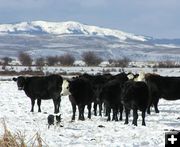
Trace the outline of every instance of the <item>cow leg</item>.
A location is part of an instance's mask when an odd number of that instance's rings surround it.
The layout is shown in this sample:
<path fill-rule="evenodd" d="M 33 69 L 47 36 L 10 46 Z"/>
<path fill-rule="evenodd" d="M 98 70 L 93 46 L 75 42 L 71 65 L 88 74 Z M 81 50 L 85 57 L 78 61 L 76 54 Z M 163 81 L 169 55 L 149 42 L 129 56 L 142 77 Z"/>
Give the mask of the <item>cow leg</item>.
<path fill-rule="evenodd" d="M 91 119 L 91 104 L 90 104 L 87 106 L 88 110 L 88 118 Z"/>
<path fill-rule="evenodd" d="M 120 112 L 120 119 L 118 120 L 122 121 L 122 116 L 123 110 L 123 106 L 122 104 L 119 108 Z"/>
<path fill-rule="evenodd" d="M 107 116 L 108 116 L 107 107 L 105 103 L 104 104 L 104 115 Z"/>
<path fill-rule="evenodd" d="M 126 108 L 125 109 L 126 119 L 125 120 L 125 124 L 128 124 L 129 122 L 129 118 L 130 110 Z"/>
<path fill-rule="evenodd" d="M 147 111 L 142 111 L 142 125 L 145 126 L 146 125 L 145 122 L 145 112 Z"/>
<path fill-rule="evenodd" d="M 106 106 L 106 110 L 108 118 L 107 121 L 110 121 L 111 119 L 110 112 L 111 114 L 111 108 L 108 106 Z"/>
<path fill-rule="evenodd" d="M 41 99 L 37 99 L 38 111 L 39 112 L 41 112 Z"/>
<path fill-rule="evenodd" d="M 31 99 L 31 111 L 29 112 L 34 112 L 34 108 L 35 100 L 33 99 Z"/>
<path fill-rule="evenodd" d="M 86 106 L 82 105 L 78 105 L 79 113 L 79 120 L 85 120 L 84 115 L 84 107 Z"/>
<path fill-rule="evenodd" d="M 60 104 L 61 100 L 61 97 L 58 97 L 56 107 L 56 112 L 59 113 Z"/>
<path fill-rule="evenodd" d="M 82 109 L 81 111 L 82 113 L 81 112 L 82 120 L 85 120 L 84 115 L 85 104 L 84 106 L 83 104 Z M 91 113 L 91 112 L 90 111 L 90 113 Z"/>
<path fill-rule="evenodd" d="M 113 111 L 113 120 L 118 121 L 117 112 L 118 114 L 118 109 L 116 108 L 114 108 Z"/>
<path fill-rule="evenodd" d="M 95 101 L 93 106 L 94 110 L 94 115 L 97 116 L 97 103 Z"/>
<path fill-rule="evenodd" d="M 155 98 L 154 102 L 153 105 L 154 103 L 155 112 L 158 113 L 159 113 L 158 106 L 159 98 Z"/>
<path fill-rule="evenodd" d="M 137 122 L 138 116 L 137 109 L 135 107 L 133 110 L 133 123 L 136 127 L 137 126 Z"/>
<path fill-rule="evenodd" d="M 61 101 L 61 97 L 59 97 L 58 102 L 58 108 L 57 109 L 59 114 L 60 105 Z"/>
<path fill-rule="evenodd" d="M 53 99 L 54 107 L 54 112 L 55 114 L 59 113 L 60 101 L 61 101 L 60 96 L 59 98 L 55 98 Z"/>
<path fill-rule="evenodd" d="M 99 106 L 99 116 L 102 116 L 102 103 L 100 101 Z"/>
<path fill-rule="evenodd" d="M 81 112 L 82 114 L 81 110 L 81 108 L 82 110 L 81 105 L 78 105 L 79 116 L 79 120 L 81 120 Z"/>
<path fill-rule="evenodd" d="M 71 103 L 73 112 L 72 119 L 73 122 L 75 119 L 76 108 L 76 104 Z"/>
<path fill-rule="evenodd" d="M 113 111 L 112 121 L 115 120 L 115 108 L 112 109 Z"/>
<path fill-rule="evenodd" d="M 150 109 L 151 105 L 149 106 L 148 106 L 147 110 L 147 114 L 150 114 Z"/>
<path fill-rule="evenodd" d="M 54 97 L 53 101 L 54 107 L 54 112 L 56 115 L 57 112 L 56 108 L 57 102 L 57 101 Z"/>
<path fill-rule="evenodd" d="M 152 99 L 148 105 L 147 110 L 147 114 L 150 114 L 150 110 L 153 103 L 153 101 Z"/>

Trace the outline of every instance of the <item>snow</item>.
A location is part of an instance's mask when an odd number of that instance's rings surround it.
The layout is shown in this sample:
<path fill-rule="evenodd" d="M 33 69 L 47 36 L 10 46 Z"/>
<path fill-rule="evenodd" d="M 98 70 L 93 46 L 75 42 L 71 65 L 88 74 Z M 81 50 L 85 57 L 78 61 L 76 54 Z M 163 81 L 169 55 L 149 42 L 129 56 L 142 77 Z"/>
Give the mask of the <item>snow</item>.
<path fill-rule="evenodd" d="M 56 126 L 52 126 L 48 130 L 47 121 L 47 117 L 49 114 L 53 114 L 53 104 L 52 100 L 43 100 L 41 106 L 42 110 L 41 114 L 37 112 L 37 105 L 35 105 L 35 113 L 28 112 L 30 111 L 30 100 L 23 91 L 18 91 L 16 83 L 13 81 L 7 81 L 13 77 L 0 77 L 0 96 L 0 121 L 4 118 L 8 128 L 15 133 L 16 132 L 20 131 L 26 134 L 26 142 L 31 138 L 38 132 L 46 143 L 51 147 L 68 146 L 86 147 L 99 146 L 113 146 L 111 147 L 120 146 L 129 147 L 133 146 L 150 147 L 156 146 L 157 147 L 163 147 L 165 143 L 165 131 L 172 129 L 180 129 L 180 120 L 178 119 L 180 110 L 180 100 L 172 101 L 168 101 L 161 99 L 159 103 L 159 107 L 160 113 L 156 114 L 153 108 L 151 115 L 146 115 L 146 126 L 141 126 L 141 113 L 139 113 L 138 126 L 136 127 L 132 125 L 132 114 L 130 117 L 130 122 L 128 125 L 124 125 L 124 121 L 115 122 L 113 121 L 107 122 L 105 116 L 101 117 L 92 115 L 92 119 L 89 120 L 87 117 L 87 109 L 85 112 L 86 121 L 81 121 L 77 120 L 77 114 L 75 122 L 71 122 L 72 109 L 69 100 L 67 96 L 62 97 L 61 106 L 62 121 L 61 124 L 64 127 Z M 158 73 L 163 75 L 176 76 L 180 76 L 179 69 L 158 69 Z M 4 134 L 3 133 L 3 127 L 1 123 L 0 124 L 0 135 Z M 146 73 L 152 70 L 150 69 L 145 69 Z M 97 127 L 100 125 L 105 127 Z M 125 118 L 124 113 L 122 118 Z M 133 68 L 132 71 L 136 71 Z"/>
<path fill-rule="evenodd" d="M 157 46 L 169 48 L 179 48 L 180 46 L 179 46 L 172 44 L 155 44 L 155 46 Z"/>
<path fill-rule="evenodd" d="M 34 21 L 30 22 L 22 22 L 14 24 L 1 24 L 0 27 L 0 34 L 11 32 L 9 33 L 18 33 L 27 32 L 32 33 L 33 31 L 36 32 L 42 32 L 50 34 L 58 35 L 69 34 L 80 34 L 89 35 L 108 36 L 113 36 L 119 38 L 120 40 L 133 39 L 131 40 L 142 41 L 146 41 L 146 37 L 138 35 L 135 35 L 130 33 L 126 33 L 122 31 L 111 29 L 103 28 L 95 26 L 85 25 L 78 22 L 72 21 L 60 22 L 56 22 L 38 21 Z"/>

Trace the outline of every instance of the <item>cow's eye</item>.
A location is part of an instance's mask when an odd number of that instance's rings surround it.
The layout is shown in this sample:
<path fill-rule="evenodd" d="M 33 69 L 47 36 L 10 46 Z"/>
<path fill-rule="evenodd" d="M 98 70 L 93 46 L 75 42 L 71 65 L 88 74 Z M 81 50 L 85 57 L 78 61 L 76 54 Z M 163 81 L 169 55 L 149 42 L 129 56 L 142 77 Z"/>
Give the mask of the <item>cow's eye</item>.
<path fill-rule="evenodd" d="M 66 88 L 69 89 L 69 87 Z"/>

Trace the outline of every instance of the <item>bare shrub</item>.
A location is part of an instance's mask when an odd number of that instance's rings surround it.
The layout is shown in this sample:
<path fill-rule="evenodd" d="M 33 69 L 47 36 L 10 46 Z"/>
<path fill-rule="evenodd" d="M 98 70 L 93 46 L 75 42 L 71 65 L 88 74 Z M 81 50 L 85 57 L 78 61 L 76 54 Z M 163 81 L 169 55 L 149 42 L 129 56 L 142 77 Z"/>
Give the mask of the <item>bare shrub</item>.
<path fill-rule="evenodd" d="M 2 137 L 0 137 L 0 147 L 29 147 L 27 146 L 31 147 L 35 147 L 35 146 L 37 147 L 48 146 L 44 140 L 42 138 L 38 132 L 27 142 L 24 140 L 26 140 L 25 137 L 26 139 L 25 133 L 21 133 L 20 131 L 14 134 L 15 133 L 13 133 L 9 130 L 8 130 L 4 120 L 3 121 L 4 133 Z"/>
<path fill-rule="evenodd" d="M 8 57 L 4 57 L 3 59 L 2 57 L 3 63 L 4 67 L 5 66 L 9 65 L 10 62 L 12 62 L 12 58 Z"/>
<path fill-rule="evenodd" d="M 94 53 L 95 52 L 89 51 L 88 52 L 84 52 L 82 55 L 83 61 L 89 66 L 95 66 L 99 65 L 102 61 L 103 60 Z"/>
<path fill-rule="evenodd" d="M 60 60 L 61 65 L 66 66 L 72 66 L 74 63 L 75 59 L 73 55 L 66 53 L 68 54 L 65 54 L 59 57 L 59 62 Z"/>
<path fill-rule="evenodd" d="M 31 75 L 38 76 L 36 75 L 40 76 L 43 76 L 44 74 L 44 72 L 42 71 L 29 71 L 29 70 L 17 72 L 18 71 L 14 71 L 4 70 L 5 71 L 0 71 L 0 75 L 2 76 L 3 75 L 7 76 L 8 74 L 8 76 L 21 75 Z"/>
<path fill-rule="evenodd" d="M 2 137 L 0 139 L 0 146 L 3 147 L 21 147 L 19 146 L 24 147 L 28 146 L 27 145 L 26 146 L 24 141 L 25 139 L 24 135 L 22 135 L 22 133 L 13 134 L 8 130 L 4 120 L 3 121 L 4 133 Z"/>
<path fill-rule="evenodd" d="M 43 66 L 45 65 L 45 59 L 41 57 L 42 58 L 37 58 L 35 62 L 36 67 L 37 65 L 37 70 L 41 70 L 39 71 L 43 70 Z"/>
<path fill-rule="evenodd" d="M 31 66 L 32 65 L 32 61 L 33 61 L 30 55 L 26 53 L 22 52 L 20 52 L 18 57 L 20 62 L 21 62 L 22 65 L 27 66 Z"/>
<path fill-rule="evenodd" d="M 37 58 L 35 62 L 36 65 L 39 66 L 44 66 L 45 64 L 45 60 L 42 56 L 41 58 Z"/>
<path fill-rule="evenodd" d="M 176 64 L 176 62 L 167 60 L 168 61 L 161 61 L 154 67 L 163 68 L 173 68 L 180 67 L 180 64 Z"/>
<path fill-rule="evenodd" d="M 47 64 L 48 66 L 52 66 L 56 65 L 59 61 L 58 57 L 56 56 L 48 56 L 47 59 Z"/>
<path fill-rule="evenodd" d="M 130 59 L 129 59 L 125 57 L 123 59 L 113 60 L 114 59 L 109 59 L 109 62 L 111 66 L 118 67 L 127 67 L 129 65 Z"/>

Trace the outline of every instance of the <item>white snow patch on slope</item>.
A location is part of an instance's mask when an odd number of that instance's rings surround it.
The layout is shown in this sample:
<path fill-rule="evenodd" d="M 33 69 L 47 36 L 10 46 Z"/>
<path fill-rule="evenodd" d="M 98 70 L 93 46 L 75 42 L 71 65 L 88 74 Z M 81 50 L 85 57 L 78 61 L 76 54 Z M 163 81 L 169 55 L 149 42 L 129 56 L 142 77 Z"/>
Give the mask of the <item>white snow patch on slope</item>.
<path fill-rule="evenodd" d="M 179 46 L 172 44 L 155 44 L 155 46 L 163 47 L 170 48 L 179 48 L 180 46 Z"/>
<path fill-rule="evenodd" d="M 31 22 L 23 22 L 15 24 L 1 24 L 0 27 L 0 33 L 6 33 L 10 32 L 12 33 L 18 31 L 37 31 L 40 29 L 45 32 L 51 34 L 59 35 L 62 34 L 79 34 L 90 35 L 109 36 L 113 36 L 119 38 L 120 40 L 124 40 L 129 39 L 140 41 L 146 41 L 146 39 L 144 36 L 136 35 L 130 33 L 126 33 L 122 31 L 104 28 L 99 27 L 95 26 L 85 25 L 78 22 L 71 21 L 63 22 L 56 22 L 38 21 L 33 21 Z"/>

